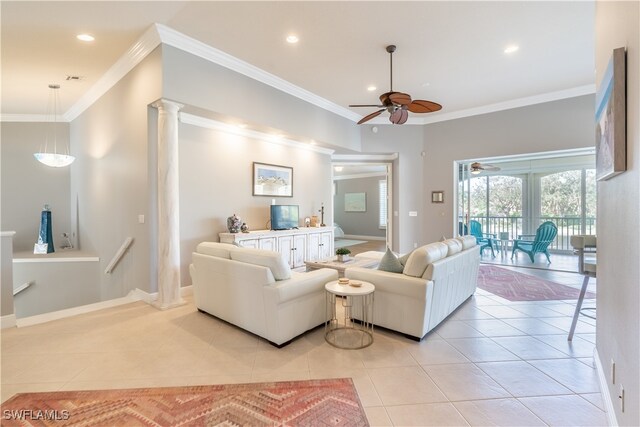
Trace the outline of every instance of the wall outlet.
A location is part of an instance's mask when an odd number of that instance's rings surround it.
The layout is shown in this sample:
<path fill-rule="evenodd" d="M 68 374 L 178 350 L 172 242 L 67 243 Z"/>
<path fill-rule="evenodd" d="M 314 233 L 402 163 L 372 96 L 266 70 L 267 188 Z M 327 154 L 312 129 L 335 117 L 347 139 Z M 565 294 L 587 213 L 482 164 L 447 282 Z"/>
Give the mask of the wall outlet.
<path fill-rule="evenodd" d="M 621 410 L 624 414 L 625 408 L 625 391 L 623 386 L 621 384 L 620 388 L 620 392 L 619 396 L 621 408 Z"/>
<path fill-rule="evenodd" d="M 417 242 L 414 242 L 414 248 L 417 248 Z"/>
<path fill-rule="evenodd" d="M 616 380 L 616 369 L 615 362 L 612 358 L 611 361 L 611 370 L 610 375 L 611 373 L 611 378 L 612 384 L 615 384 Z"/>

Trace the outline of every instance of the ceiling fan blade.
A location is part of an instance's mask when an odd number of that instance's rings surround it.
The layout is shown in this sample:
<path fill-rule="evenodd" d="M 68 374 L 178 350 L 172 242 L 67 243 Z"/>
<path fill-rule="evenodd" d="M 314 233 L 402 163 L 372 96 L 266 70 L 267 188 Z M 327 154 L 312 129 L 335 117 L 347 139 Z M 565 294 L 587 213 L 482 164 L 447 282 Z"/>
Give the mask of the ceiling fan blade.
<path fill-rule="evenodd" d="M 370 107 L 383 108 L 384 106 L 385 105 L 369 104 L 352 104 L 354 105 L 349 105 L 349 107 Z"/>
<path fill-rule="evenodd" d="M 405 93 L 396 92 L 391 94 L 390 93 L 389 98 L 393 103 L 402 105 L 406 105 L 412 103 L 411 96 Z"/>
<path fill-rule="evenodd" d="M 483 165 L 482 168 L 487 171 L 499 171 L 502 169 L 496 166 L 490 165 Z"/>
<path fill-rule="evenodd" d="M 417 113 L 425 113 L 434 112 L 443 109 L 441 105 L 434 102 L 423 100 L 415 100 L 410 103 L 408 107 L 410 112 Z"/>
<path fill-rule="evenodd" d="M 389 119 L 391 123 L 400 125 L 405 123 L 407 121 L 408 117 L 408 113 L 405 109 L 399 108 L 390 115 Z"/>
<path fill-rule="evenodd" d="M 358 126 L 360 124 L 362 124 L 376 117 L 382 113 L 386 109 L 381 109 L 368 115 L 364 117 L 359 121 L 357 122 Z"/>

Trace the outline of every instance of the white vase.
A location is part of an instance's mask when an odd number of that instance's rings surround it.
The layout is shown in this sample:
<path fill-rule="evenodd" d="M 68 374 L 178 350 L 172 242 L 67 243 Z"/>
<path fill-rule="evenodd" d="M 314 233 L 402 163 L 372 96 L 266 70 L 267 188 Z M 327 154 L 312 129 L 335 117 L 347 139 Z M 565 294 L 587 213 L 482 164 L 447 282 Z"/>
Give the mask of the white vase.
<path fill-rule="evenodd" d="M 337 255 L 337 260 L 340 262 L 345 262 L 349 260 L 349 255 Z"/>

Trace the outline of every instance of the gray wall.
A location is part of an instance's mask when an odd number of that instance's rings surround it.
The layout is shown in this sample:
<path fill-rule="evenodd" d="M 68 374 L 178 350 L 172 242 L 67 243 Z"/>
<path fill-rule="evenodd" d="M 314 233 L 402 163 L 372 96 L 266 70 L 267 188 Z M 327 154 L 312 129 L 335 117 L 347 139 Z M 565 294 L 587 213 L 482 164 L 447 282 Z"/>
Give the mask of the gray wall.
<path fill-rule="evenodd" d="M 192 283 L 187 269 L 192 260 L 192 253 L 201 241 L 219 241 L 218 233 L 227 232 L 226 219 L 235 213 L 253 230 L 265 229 L 269 220 L 272 197 L 252 196 L 252 161 L 293 167 L 293 198 L 281 197 L 275 198 L 277 204 L 290 204 L 299 205 L 301 218 L 317 214 L 323 202 L 325 206 L 325 224 L 332 224 L 331 205 L 331 164 L 329 155 L 253 139 L 185 124 L 179 126 L 180 190 L 181 282 L 183 286 Z"/>
<path fill-rule="evenodd" d="M 1 218 L 0 229 L 16 231 L 14 238 L 14 251 L 32 250 L 38 237 L 40 216 L 44 204 L 49 204 L 52 214 L 54 246 L 58 247 L 62 243 L 61 234 L 65 232 L 71 232 L 69 187 L 70 183 L 70 168 L 54 168 L 46 166 L 35 159 L 33 154 L 43 149 L 45 139 L 47 135 L 52 136 L 51 123 L 22 123 L 2 122 L 1 127 Z M 57 123 L 58 146 L 64 150 L 69 141 L 69 125 L 65 123 Z"/>
<path fill-rule="evenodd" d="M 640 262 L 640 192 L 639 188 L 640 176 L 640 37 L 639 29 L 640 15 L 638 2 L 600 2 L 596 3 L 596 76 L 599 84 L 614 48 L 627 46 L 627 171 L 613 178 L 598 183 L 598 292 L 597 299 L 598 311 L 596 327 L 597 333 L 597 350 L 608 386 L 619 425 L 640 426 L 640 349 Z M 625 386 L 625 413 L 621 412 L 619 394 L 621 385 Z M 611 358 L 616 362 L 616 385 L 612 384 L 610 369 Z"/>
<path fill-rule="evenodd" d="M 105 300 L 124 296 L 131 290 L 136 288 L 155 293 L 155 285 L 150 282 L 150 269 L 153 265 L 149 245 L 150 228 L 149 215 L 151 213 L 148 176 L 148 104 L 160 98 L 162 85 L 161 52 L 159 47 L 147 57 L 87 110 L 71 123 L 71 135 L 72 153 L 78 157 L 71 169 L 71 204 L 73 208 L 72 222 L 77 222 L 79 230 L 79 247 L 100 257 L 100 272 L 104 269 L 127 237 L 134 237 L 134 243 L 111 275 L 101 274 L 98 282 L 100 299 Z M 144 214 L 148 218 L 145 224 L 138 223 L 138 214 Z"/>
<path fill-rule="evenodd" d="M 13 251 L 13 236 L 12 232 L 2 232 L 0 239 L 0 308 L 0 316 L 8 316 L 14 313 L 13 296 Z"/>
<path fill-rule="evenodd" d="M 454 160 L 533 153 L 594 146 L 594 95 L 588 95 L 579 97 L 454 120 L 430 124 L 425 127 L 424 144 L 425 157 L 420 159 L 423 165 L 422 191 L 426 196 L 423 203 L 423 214 L 420 218 L 423 227 L 420 240 L 424 242 L 436 241 L 443 236 L 452 236 L 457 221 L 453 221 L 454 203 L 453 193 L 454 181 Z M 430 195 L 433 190 L 445 190 L 445 204 L 431 204 Z"/>
<path fill-rule="evenodd" d="M 185 104 L 220 114 L 231 116 L 247 123 L 287 134 L 291 137 L 302 137 L 306 140 L 314 139 L 318 142 L 355 150 L 360 150 L 360 136 L 358 127 L 349 120 L 313 105 L 245 76 L 175 48 L 164 45 L 163 50 L 164 78 L 163 96 Z"/>
<path fill-rule="evenodd" d="M 362 151 L 368 153 L 397 153 L 399 158 L 393 161 L 392 186 L 393 210 L 392 214 L 393 227 L 392 234 L 393 244 L 392 249 L 402 253 L 407 252 L 422 244 L 430 242 L 420 240 L 420 232 L 424 218 L 422 210 L 423 202 L 423 189 L 422 174 L 423 164 L 421 153 L 423 149 L 424 131 L 424 126 L 407 125 L 399 126 L 393 126 L 389 125 L 377 126 L 378 130 L 375 134 L 371 125 L 360 126 L 362 141 Z M 409 216 L 409 211 L 417 211 L 418 217 Z"/>
<path fill-rule="evenodd" d="M 386 237 L 386 229 L 379 229 L 379 181 L 385 179 L 385 176 L 348 179 L 335 180 L 336 192 L 334 199 L 334 221 L 340 225 L 346 235 L 353 235 L 382 237 Z M 359 193 L 361 192 L 366 193 L 366 212 L 345 212 L 345 193 Z"/>

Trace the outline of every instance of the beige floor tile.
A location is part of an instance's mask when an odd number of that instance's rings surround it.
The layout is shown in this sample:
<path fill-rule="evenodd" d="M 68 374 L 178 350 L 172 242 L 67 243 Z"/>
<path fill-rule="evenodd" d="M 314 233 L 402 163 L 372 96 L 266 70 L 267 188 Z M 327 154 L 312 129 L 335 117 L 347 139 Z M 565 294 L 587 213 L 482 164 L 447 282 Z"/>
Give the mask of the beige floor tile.
<path fill-rule="evenodd" d="M 522 319 L 504 319 L 504 322 L 514 327 L 527 334 L 532 335 L 562 335 L 566 336 L 566 332 L 547 323 L 541 321 L 537 318 L 526 318 Z"/>
<path fill-rule="evenodd" d="M 506 306 L 501 305 L 497 306 L 482 306 L 478 308 L 493 316 L 499 319 L 512 318 L 522 318 L 524 314 L 516 310 Z"/>
<path fill-rule="evenodd" d="M 567 355 L 557 350 L 530 336 L 524 336 L 520 337 L 498 337 L 492 339 L 496 342 L 521 358 L 526 360 L 541 359 L 564 358 L 568 357 Z"/>
<path fill-rule="evenodd" d="M 596 370 L 574 359 L 561 359 L 557 360 L 546 360 L 530 361 L 531 364 L 576 393 L 593 393 L 600 392 L 598 379 Z"/>
<path fill-rule="evenodd" d="M 580 394 L 580 396 L 588 401 L 603 411 L 606 411 L 603 399 L 602 398 L 602 394 L 600 393 L 589 393 L 585 394 Z"/>
<path fill-rule="evenodd" d="M 507 361 L 508 360 L 520 360 L 517 356 L 495 342 L 489 338 L 466 338 L 464 339 L 448 339 L 447 341 L 466 357 L 473 362 Z"/>
<path fill-rule="evenodd" d="M 467 323 L 487 337 L 517 336 L 525 335 L 525 333 L 506 323 L 505 323 L 507 319 L 504 321 L 497 319 L 477 319 L 473 320 L 466 320 Z"/>
<path fill-rule="evenodd" d="M 577 395 L 568 395 L 564 396 L 538 397 L 521 398 L 520 401 L 546 423 L 552 426 L 607 426 L 607 421 L 606 414 L 601 410 L 584 399 Z"/>
<path fill-rule="evenodd" d="M 306 353 L 301 355 L 292 353 L 282 352 L 277 349 L 273 350 L 263 350 L 256 353 L 255 361 L 253 369 L 253 373 L 286 372 L 302 372 L 309 373 L 309 366 Z"/>
<path fill-rule="evenodd" d="M 464 305 L 455 311 L 451 318 L 453 320 L 460 320 L 483 319 L 494 319 L 494 317 L 484 311 L 480 310 L 478 307 L 471 305 Z"/>
<path fill-rule="evenodd" d="M 590 342 L 594 344 L 596 343 L 596 334 L 594 333 L 591 333 L 587 334 L 574 334 L 574 336 L 576 336 L 580 338 Z"/>
<path fill-rule="evenodd" d="M 422 365 L 443 364 L 466 363 L 470 362 L 466 357 L 445 340 L 434 340 L 422 342 L 420 345 L 409 350 L 416 362 Z"/>
<path fill-rule="evenodd" d="M 137 375 L 139 366 L 143 360 L 152 359 L 157 355 L 153 352 L 109 352 L 95 355 L 90 364 L 72 378 L 72 381 L 84 381 L 88 382 L 99 381 L 107 381 L 128 379 Z"/>
<path fill-rule="evenodd" d="M 470 302 L 473 306 L 479 307 L 501 305 L 501 303 L 500 303 L 488 296 L 489 295 L 494 295 L 489 293 L 488 293 L 484 295 L 475 295 L 471 297 Z"/>
<path fill-rule="evenodd" d="M 67 354 L 56 356 L 48 354 L 33 354 L 31 355 L 19 355 L 22 359 L 22 367 L 15 376 L 11 382 L 16 383 L 66 382 L 72 379 L 93 362 L 95 358 L 95 354 Z M 3 382 L 8 380 L 5 376 L 7 373 L 3 368 Z"/>
<path fill-rule="evenodd" d="M 551 309 L 547 306 L 543 306 L 538 304 L 517 304 L 510 307 L 524 314 L 529 317 L 535 318 L 554 317 L 562 317 L 565 315 L 557 311 Z"/>
<path fill-rule="evenodd" d="M 447 402 L 447 398 L 438 388 L 435 384 L 420 367 L 401 367 L 397 368 L 378 368 L 369 370 L 369 375 L 384 405 L 402 405 L 418 403 Z"/>
<path fill-rule="evenodd" d="M 363 369 L 364 365 L 362 361 L 362 353 L 359 351 L 355 351 L 335 349 L 327 344 L 325 347 L 321 347 L 310 351 L 307 354 L 309 370 L 314 371 L 329 371 L 337 369 L 335 368 L 358 369 Z"/>
<path fill-rule="evenodd" d="M 268 372 L 254 372 L 251 378 L 251 382 L 269 382 L 292 381 L 309 380 L 310 376 L 308 372 Z"/>
<path fill-rule="evenodd" d="M 359 397 L 361 402 L 364 407 L 377 406 L 381 406 L 382 402 L 368 374 L 364 373 L 364 374 L 351 377 L 353 381 L 357 391 Z"/>
<path fill-rule="evenodd" d="M 379 368 L 388 367 L 411 366 L 416 366 L 417 362 L 412 356 L 409 350 L 404 347 L 400 349 L 396 348 L 380 349 L 371 349 L 370 347 L 361 350 L 362 360 L 365 368 Z"/>
<path fill-rule="evenodd" d="M 536 396 L 552 395 L 571 394 L 571 391 L 526 362 L 522 361 L 481 363 L 476 365 L 481 369 L 515 397 Z"/>
<path fill-rule="evenodd" d="M 396 406 L 387 406 L 386 409 L 393 424 L 397 426 L 467 426 L 469 425 L 463 417 L 451 403 L 431 403 L 429 404 L 420 404 Z"/>
<path fill-rule="evenodd" d="M 594 352 L 595 344 L 592 343 L 574 335 L 572 341 L 567 340 L 568 336 L 565 332 L 563 335 L 534 335 L 535 338 L 556 349 L 569 356 L 578 358 L 581 357 L 592 357 Z"/>
<path fill-rule="evenodd" d="M 516 399 L 492 399 L 490 400 L 466 401 L 453 403 L 457 409 L 471 426 L 503 426 L 507 427 L 526 426 L 545 426 L 547 425 Z"/>
<path fill-rule="evenodd" d="M 41 392 L 56 391 L 61 390 L 64 384 L 60 382 L 56 382 L 54 383 L 31 383 L 9 384 L 4 384 L 0 387 L 1 391 L 1 402 L 5 403 L 4 402 L 16 394 L 21 393 Z"/>
<path fill-rule="evenodd" d="M 429 376 L 450 401 L 454 401 L 484 399 L 488 399 L 506 397 L 511 397 L 510 394 L 489 376 L 473 364 L 470 363 L 466 364 L 442 365 L 433 365 L 423 366 Z"/>
<path fill-rule="evenodd" d="M 595 369 L 596 367 L 595 362 L 593 357 L 585 357 L 581 358 L 575 358 L 575 359 L 588 366 Z"/>
<path fill-rule="evenodd" d="M 370 426 L 373 427 L 382 427 L 393 426 L 385 408 L 381 406 L 377 406 L 375 407 L 365 407 L 365 413 Z"/>
<path fill-rule="evenodd" d="M 541 318 L 540 320 L 551 325 L 563 330 L 567 332 L 570 330 L 572 319 L 571 317 L 562 317 L 560 318 Z M 580 334 L 595 334 L 596 331 L 595 326 L 591 325 L 579 320 L 576 326 L 575 333 Z"/>
<path fill-rule="evenodd" d="M 482 333 L 481 333 L 472 327 L 464 321 L 450 320 L 443 323 L 434 330 L 438 335 L 445 339 L 457 338 L 483 337 Z"/>

